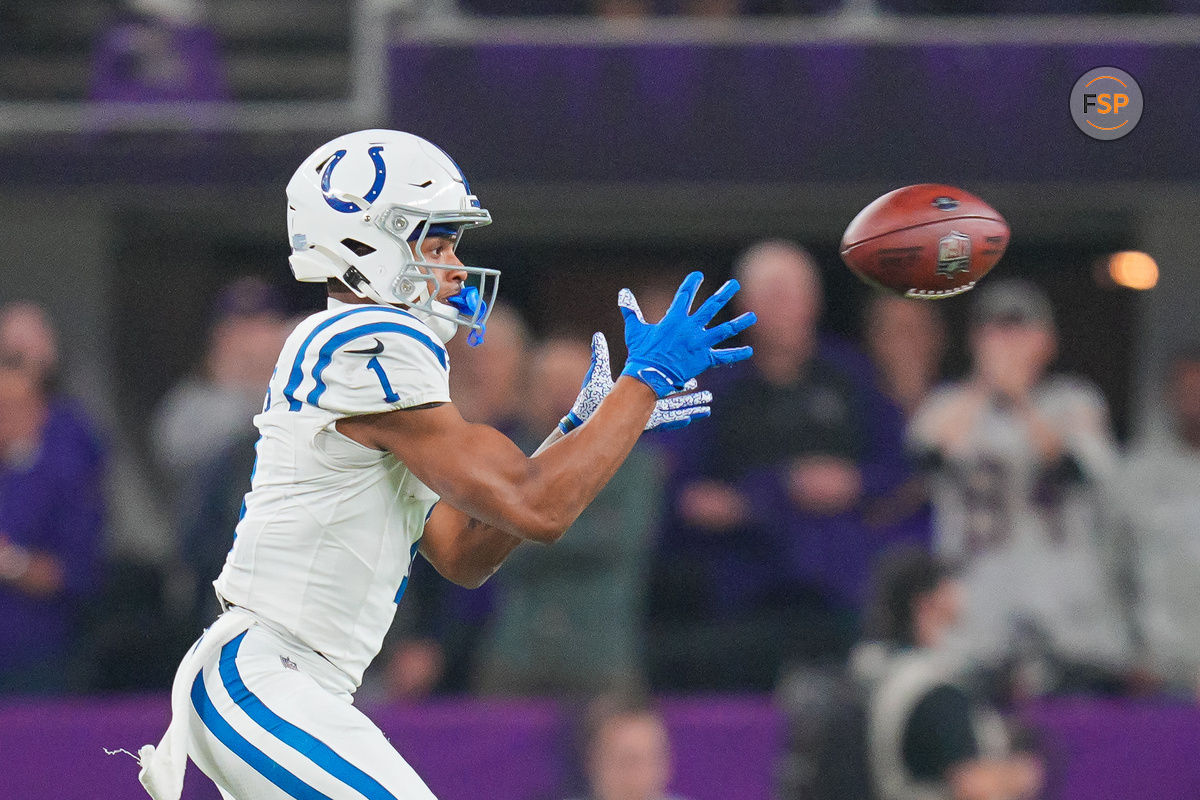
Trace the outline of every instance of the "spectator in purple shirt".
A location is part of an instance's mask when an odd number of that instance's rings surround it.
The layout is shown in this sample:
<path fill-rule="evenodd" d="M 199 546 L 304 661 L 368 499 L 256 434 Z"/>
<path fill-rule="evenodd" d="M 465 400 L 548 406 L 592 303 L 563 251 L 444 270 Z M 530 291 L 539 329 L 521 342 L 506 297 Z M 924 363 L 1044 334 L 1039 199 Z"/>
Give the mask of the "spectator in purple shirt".
<path fill-rule="evenodd" d="M 742 282 L 741 306 L 755 309 L 760 321 L 749 334 L 755 358 L 708 381 L 718 399 L 710 424 L 686 430 L 674 483 L 673 522 L 665 536 L 660 562 L 657 618 L 663 630 L 650 638 L 657 649 L 655 683 L 669 688 L 769 688 L 789 658 L 820 659 L 843 656 L 855 638 L 855 621 L 872 557 L 891 540 L 891 529 L 873 527 L 864 518 L 864 510 L 906 479 L 900 412 L 874 387 L 870 362 L 850 344 L 816 334 L 823 294 L 816 268 L 808 253 L 788 242 L 769 241 L 751 247 L 738 261 L 734 275 Z"/>
<path fill-rule="evenodd" d="M 90 424 L 76 406 L 52 393 L 58 354 L 54 333 L 42 309 L 24 302 L 0 309 L 0 693 L 56 691 L 65 688 L 76 614 L 96 583 L 99 551 L 102 544 L 104 509 L 102 492 L 103 450 Z"/>

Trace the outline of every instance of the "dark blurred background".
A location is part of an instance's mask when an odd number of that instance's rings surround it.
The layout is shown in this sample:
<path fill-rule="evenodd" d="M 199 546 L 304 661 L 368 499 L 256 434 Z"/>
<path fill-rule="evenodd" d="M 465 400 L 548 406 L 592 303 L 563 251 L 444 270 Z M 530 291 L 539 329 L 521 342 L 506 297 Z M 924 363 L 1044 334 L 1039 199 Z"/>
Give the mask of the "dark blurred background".
<path fill-rule="evenodd" d="M 598 692 L 646 693 L 659 703 L 607 706 L 612 720 L 651 719 L 674 744 L 673 792 L 705 798 L 901 797 L 922 779 L 946 797 L 1188 798 L 1200 795 L 1200 774 L 1187 752 L 1200 728 L 1200 582 L 1200 236 L 1200 4 L 1192 0 L 573 0 L 519 3 L 488 0 L 143 0 L 0 2 L 0 617 L 0 766 L 17 780 L 5 798 L 91 797 L 100 774 L 114 797 L 138 797 L 133 766 L 98 751 L 156 739 L 177 658 L 217 612 L 209 587 L 228 548 L 253 456 L 253 415 L 284 333 L 325 303 L 321 289 L 290 280 L 283 189 L 294 167 L 322 142 L 349 130 L 379 126 L 415 132 L 452 153 L 496 223 L 464 238 L 463 261 L 502 269 L 502 311 L 484 348 L 451 347 L 456 404 L 528 445 L 556 411 L 535 399 L 571 395 L 586 366 L 586 337 L 603 329 L 622 358 L 616 290 L 629 285 L 654 309 L 689 270 L 702 269 L 713 286 L 737 272 L 778 325 L 803 331 L 782 377 L 764 366 L 712 376 L 714 419 L 651 437 L 561 549 L 522 551 L 479 593 L 455 589 L 420 561 L 391 637 L 359 696 L 441 798 L 584 796 L 605 753 L 600 739 L 575 736 L 580 708 Z M 921 181 L 954 184 L 984 198 L 1009 220 L 1013 241 L 997 269 L 973 293 L 926 307 L 881 299 L 839 262 L 839 236 L 855 213 L 882 192 Z M 1139 80 L 1146 107 L 1137 129 L 1115 142 L 1090 140 L 1072 122 L 1068 101 L 1075 79 L 1096 66 L 1119 66 Z M 1014 394 L 988 387 L 984 337 L 1048 330 L 1052 349 L 1029 358 L 1030 384 Z M 952 679 L 931 671 L 887 741 L 877 707 L 908 654 L 947 650 L 962 660 Z M 974 391 L 985 405 L 958 440 L 937 428 Z M 1003 716 L 1008 744 L 992 752 L 965 705 Z M 519 767 L 493 739 L 520 730 L 528 744 Z M 57 775 L 34 750 L 68 755 L 80 770 Z M 944 614 L 943 579 L 962 582 L 965 601 Z M 749 461 L 737 448 L 780 419 Z M 593 800 L 664 800 L 653 785 L 643 792 Z M 912 626 L 875 624 L 886 605 Z M 991 351 L 1016 353 L 1026 344 L 999 338 Z M 978 298 L 1000 283 L 999 312 Z M 189 782 L 188 797 L 210 797 L 208 786 Z M 461 775 L 465 747 L 480 766 Z"/>

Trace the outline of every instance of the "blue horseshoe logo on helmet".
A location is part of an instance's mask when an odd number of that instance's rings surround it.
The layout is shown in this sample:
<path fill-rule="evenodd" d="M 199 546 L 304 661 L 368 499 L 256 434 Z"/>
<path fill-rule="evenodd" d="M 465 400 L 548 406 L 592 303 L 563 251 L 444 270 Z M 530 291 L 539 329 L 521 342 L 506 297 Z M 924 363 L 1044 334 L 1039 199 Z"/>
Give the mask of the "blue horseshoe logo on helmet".
<path fill-rule="evenodd" d="M 331 177 L 333 169 L 348 152 L 344 149 L 339 149 L 332 157 L 322 172 L 321 186 L 324 199 L 327 204 L 336 211 L 344 213 L 352 213 L 364 210 L 357 203 L 338 199 L 331 190 Z M 381 194 L 386 178 L 386 166 L 381 155 L 383 146 L 372 146 L 367 152 L 376 168 L 374 181 L 370 189 L 362 198 L 368 203 L 372 203 Z"/>

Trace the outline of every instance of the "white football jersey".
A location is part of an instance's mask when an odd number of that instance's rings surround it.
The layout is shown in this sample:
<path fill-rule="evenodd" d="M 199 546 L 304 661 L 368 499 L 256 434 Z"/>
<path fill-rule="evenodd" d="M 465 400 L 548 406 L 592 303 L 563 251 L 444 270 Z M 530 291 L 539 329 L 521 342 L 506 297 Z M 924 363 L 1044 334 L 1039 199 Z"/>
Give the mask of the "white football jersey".
<path fill-rule="evenodd" d="M 350 305 L 331 300 L 329 309 L 306 318 L 289 336 L 276 365 L 262 413 L 254 418 L 260 433 L 251 491 L 246 497 L 234 544 L 214 588 L 223 601 L 252 611 L 295 636 L 350 675 L 356 684 L 379 649 L 392 621 L 428 516 L 439 498 L 392 455 L 363 446 L 335 431 L 334 422 L 344 417 L 448 401 L 448 359 L 442 343 L 425 324 L 407 311 L 380 305 Z"/>

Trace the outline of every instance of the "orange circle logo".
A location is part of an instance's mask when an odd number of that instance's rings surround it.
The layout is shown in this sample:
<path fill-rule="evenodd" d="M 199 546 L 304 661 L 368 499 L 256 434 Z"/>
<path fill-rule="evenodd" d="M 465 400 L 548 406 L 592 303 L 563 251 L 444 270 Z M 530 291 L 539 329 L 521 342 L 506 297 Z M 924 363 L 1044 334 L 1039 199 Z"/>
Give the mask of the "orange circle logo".
<path fill-rule="evenodd" d="M 1098 67 L 1087 72 L 1075 82 L 1070 99 L 1072 116 L 1077 126 L 1087 135 L 1097 140 L 1114 140 L 1127 135 L 1138 123 L 1142 115 L 1143 99 L 1140 87 L 1134 78 L 1123 70 L 1113 67 Z"/>

